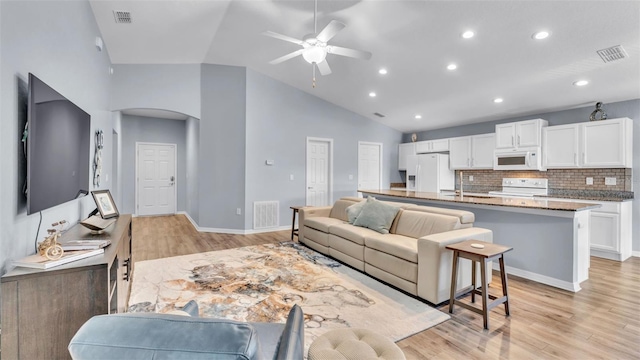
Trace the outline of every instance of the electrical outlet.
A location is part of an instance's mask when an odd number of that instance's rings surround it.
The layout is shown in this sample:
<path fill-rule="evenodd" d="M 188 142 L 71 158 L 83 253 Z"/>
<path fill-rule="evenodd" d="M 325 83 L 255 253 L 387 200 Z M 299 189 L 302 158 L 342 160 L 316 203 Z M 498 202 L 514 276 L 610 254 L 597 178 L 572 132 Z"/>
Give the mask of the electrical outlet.
<path fill-rule="evenodd" d="M 593 177 L 587 177 L 586 180 L 586 185 L 593 185 Z"/>
<path fill-rule="evenodd" d="M 614 186 L 616 185 L 616 177 L 605 177 L 605 185 Z"/>
<path fill-rule="evenodd" d="M 474 176 L 473 175 L 469 175 L 469 180 L 470 182 L 474 181 Z"/>
<path fill-rule="evenodd" d="M 242 213 L 242 212 L 241 208 L 237 208 L 236 213 L 237 215 L 241 215 Z"/>

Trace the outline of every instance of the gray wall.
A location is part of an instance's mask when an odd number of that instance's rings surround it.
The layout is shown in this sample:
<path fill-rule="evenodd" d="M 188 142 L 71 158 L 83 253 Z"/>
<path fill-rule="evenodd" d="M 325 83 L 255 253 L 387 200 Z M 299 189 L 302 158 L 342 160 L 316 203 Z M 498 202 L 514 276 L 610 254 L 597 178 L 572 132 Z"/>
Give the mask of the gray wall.
<path fill-rule="evenodd" d="M 199 221 L 199 188 L 198 184 L 199 170 L 198 166 L 199 158 L 199 148 L 200 124 L 199 120 L 191 117 L 189 117 L 186 122 L 186 168 L 187 188 L 186 211 L 197 224 Z"/>
<path fill-rule="evenodd" d="M 122 175 L 122 204 L 117 204 L 120 212 L 135 214 L 135 180 L 136 142 L 177 144 L 176 162 L 177 166 L 177 211 L 185 211 L 187 202 L 187 181 L 186 176 L 187 172 L 186 149 L 186 121 L 179 120 L 161 119 L 146 117 L 122 115 L 121 125 L 122 133 L 121 141 L 122 145 L 122 153 L 120 171 Z"/>
<path fill-rule="evenodd" d="M 396 182 L 400 180 L 399 174 L 391 169 L 397 169 L 397 145 L 403 136 L 400 132 L 373 121 L 249 69 L 247 75 L 246 154 L 246 178 L 245 229 L 251 229 L 253 225 L 253 201 L 280 200 L 280 225 L 290 225 L 291 219 L 290 205 L 305 205 L 306 137 L 332 138 L 334 149 L 333 179 L 334 183 L 334 200 L 344 196 L 355 196 L 357 192 L 358 168 L 358 141 L 378 142 L 383 144 L 383 187 L 389 187 L 389 182 Z M 275 164 L 271 166 L 264 164 L 267 159 L 274 160 Z M 289 180 L 290 174 L 294 174 L 294 181 Z M 353 179 L 349 180 L 349 174 L 353 175 Z"/>
<path fill-rule="evenodd" d="M 208 228 L 225 229 L 244 229 L 244 217 L 236 215 L 236 208 L 243 208 L 245 201 L 245 168 L 246 128 L 245 124 L 246 112 L 246 69 L 242 67 L 203 64 L 201 70 L 201 103 L 199 171 L 199 191 L 200 199 L 199 226 Z"/>
<path fill-rule="evenodd" d="M 37 235 L 39 215 L 26 216 L 26 201 L 21 191 L 26 174 L 26 170 L 20 138 L 26 120 L 27 80 L 30 71 L 91 115 L 92 119 L 91 131 L 101 127 L 107 133 L 111 133 L 112 119 L 108 109 L 110 78 L 107 70 L 110 65 L 107 51 L 98 52 L 94 44 L 99 31 L 88 1 L 0 1 L 0 170 L 0 273 L 4 274 L 10 266 L 10 261 L 34 253 L 34 239 L 42 240 L 50 224 L 63 218 L 73 224 L 95 207 L 91 196 L 75 200 L 42 212 L 42 227 Z M 106 135 L 103 153 L 103 177 L 107 177 L 111 171 L 111 137 Z M 109 188 L 109 182 L 104 181 L 101 188 Z M 94 149 L 93 140 L 90 150 L 92 156 Z"/>
<path fill-rule="evenodd" d="M 189 115 L 196 118 L 200 118 L 200 64 L 182 65 L 163 65 L 149 64 L 127 65 L 114 65 L 113 86 L 111 94 L 111 110 L 135 109 L 141 108 L 169 110 Z"/>
<path fill-rule="evenodd" d="M 486 133 L 490 133 L 495 131 L 495 124 L 538 118 L 549 120 L 549 126 L 583 122 L 588 121 L 590 113 L 595 109 L 594 105 L 580 108 L 563 111 L 543 113 L 529 116 L 512 118 L 507 118 L 500 120 L 482 123 L 425 131 L 417 133 L 419 141 L 471 135 Z M 633 218 L 637 220 L 640 216 L 640 197 L 637 190 L 640 189 L 640 99 L 605 104 L 603 108 L 607 114 L 609 119 L 627 117 L 633 120 L 634 126 L 634 136 L 633 153 L 634 157 L 633 168 L 633 188 L 636 193 L 633 202 Z M 633 221 L 633 252 L 640 252 L 640 221 Z M 403 142 L 410 142 L 410 134 L 403 134 Z"/>

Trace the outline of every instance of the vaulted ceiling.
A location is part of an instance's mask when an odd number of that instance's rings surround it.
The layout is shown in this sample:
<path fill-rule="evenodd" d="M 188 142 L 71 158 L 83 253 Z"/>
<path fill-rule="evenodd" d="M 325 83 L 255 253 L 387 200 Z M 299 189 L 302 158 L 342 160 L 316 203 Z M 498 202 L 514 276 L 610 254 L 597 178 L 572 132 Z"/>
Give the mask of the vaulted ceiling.
<path fill-rule="evenodd" d="M 318 5 L 318 30 L 335 19 L 347 25 L 329 42 L 333 45 L 370 51 L 374 55 L 367 61 L 329 54 L 326 58 L 333 72 L 328 76 L 317 75 L 317 86 L 312 88 L 312 65 L 297 57 L 273 66 L 269 61 L 299 49 L 299 45 L 260 35 L 268 30 L 300 39 L 313 32 L 313 1 L 247 0 L 113 1 L 91 1 L 91 5 L 113 64 L 193 64 L 203 63 L 245 66 L 335 104 L 404 132 L 418 131 L 593 105 L 599 100 L 605 103 L 640 98 L 640 1 L 432 1 L 372 0 L 353 1 L 319 0 Z M 621 45 L 626 58 L 605 63 L 596 51 Z M 131 24 L 115 23 L 113 10 L 131 12 Z M 531 36 L 542 29 L 550 33 L 546 39 L 536 40 Z M 466 40 L 460 34 L 471 29 L 476 35 Z M 589 81 L 584 87 L 573 84 L 580 80 Z M 454 71 L 446 68 L 451 64 L 458 66 Z M 378 74 L 381 68 L 388 70 L 386 75 Z"/>

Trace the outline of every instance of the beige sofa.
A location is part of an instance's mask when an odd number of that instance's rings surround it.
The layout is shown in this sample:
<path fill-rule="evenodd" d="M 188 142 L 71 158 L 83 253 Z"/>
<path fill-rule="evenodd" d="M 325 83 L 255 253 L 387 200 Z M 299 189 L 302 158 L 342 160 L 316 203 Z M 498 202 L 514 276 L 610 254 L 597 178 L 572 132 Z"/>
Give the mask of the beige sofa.
<path fill-rule="evenodd" d="M 347 222 L 346 208 L 365 199 L 348 197 L 337 200 L 333 206 L 321 207 L 305 207 L 299 210 L 299 241 L 319 252 L 323 253 L 409 293 L 436 304 L 449 300 L 452 264 L 452 251 L 445 249 L 446 245 L 470 239 L 492 242 L 492 231 L 473 227 L 474 214 L 467 211 L 457 210 L 403 203 L 384 202 L 401 208 L 393 221 L 388 234 L 382 234 L 370 229 L 352 225 Z M 459 290 L 471 285 L 471 265 L 469 260 L 461 260 L 457 282 Z M 487 277 L 490 282 L 491 276 L 490 272 Z"/>

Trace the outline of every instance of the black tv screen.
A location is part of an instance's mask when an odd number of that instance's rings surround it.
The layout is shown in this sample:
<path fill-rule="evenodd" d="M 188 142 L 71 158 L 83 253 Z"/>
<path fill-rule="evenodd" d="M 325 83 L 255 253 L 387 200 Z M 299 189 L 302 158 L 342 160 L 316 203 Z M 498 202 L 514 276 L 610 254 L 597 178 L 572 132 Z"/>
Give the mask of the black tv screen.
<path fill-rule="evenodd" d="M 91 137 L 90 128 L 91 116 L 32 74 L 29 73 L 27 158 L 27 213 L 32 214 L 78 198 L 88 194 L 90 179 L 90 143 Z"/>

